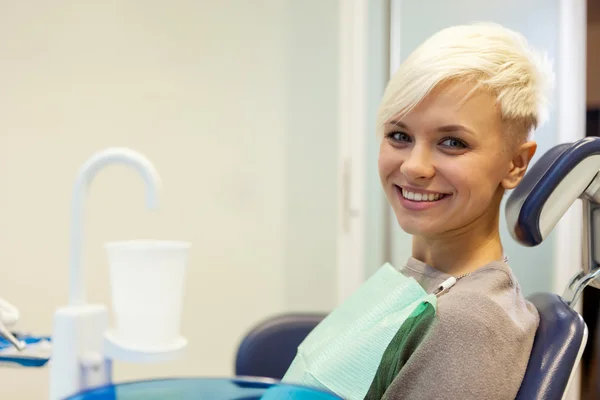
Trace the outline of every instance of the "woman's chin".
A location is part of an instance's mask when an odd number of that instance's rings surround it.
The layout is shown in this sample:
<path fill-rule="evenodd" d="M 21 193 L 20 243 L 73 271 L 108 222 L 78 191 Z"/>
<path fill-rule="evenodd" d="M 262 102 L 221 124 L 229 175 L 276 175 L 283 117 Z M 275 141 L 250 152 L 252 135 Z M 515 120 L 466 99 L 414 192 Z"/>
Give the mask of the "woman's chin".
<path fill-rule="evenodd" d="M 434 223 L 429 223 L 413 221 L 405 221 L 401 219 L 403 218 L 398 218 L 398 223 L 401 229 L 408 234 L 414 236 L 431 237 L 435 237 L 440 235 L 444 231 L 443 227 L 438 226 Z"/>

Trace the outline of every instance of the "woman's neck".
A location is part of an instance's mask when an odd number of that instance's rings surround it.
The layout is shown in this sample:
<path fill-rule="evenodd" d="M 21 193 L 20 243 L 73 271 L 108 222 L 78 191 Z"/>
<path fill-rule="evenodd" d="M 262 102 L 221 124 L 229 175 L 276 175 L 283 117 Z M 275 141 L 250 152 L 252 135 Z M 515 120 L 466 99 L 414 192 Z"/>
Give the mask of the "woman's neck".
<path fill-rule="evenodd" d="M 491 262 L 501 260 L 504 255 L 499 233 L 499 214 L 492 218 L 488 218 L 487 222 L 479 220 L 458 230 L 450 232 L 440 237 L 430 238 L 419 236 L 413 236 L 412 252 L 413 257 L 445 273 L 455 276 L 470 273 Z"/>

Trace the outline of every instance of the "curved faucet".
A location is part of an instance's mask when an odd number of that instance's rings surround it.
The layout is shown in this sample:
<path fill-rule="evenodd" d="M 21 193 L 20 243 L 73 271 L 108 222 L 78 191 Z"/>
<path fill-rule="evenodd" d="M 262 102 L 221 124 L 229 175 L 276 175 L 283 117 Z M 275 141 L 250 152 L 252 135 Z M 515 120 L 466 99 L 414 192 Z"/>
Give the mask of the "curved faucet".
<path fill-rule="evenodd" d="M 133 167 L 141 176 L 145 184 L 146 205 L 150 210 L 158 207 L 158 191 L 160 184 L 160 178 L 152 163 L 144 155 L 127 148 L 110 148 L 93 155 L 80 169 L 77 175 L 72 196 L 70 244 L 70 272 L 69 295 L 69 306 L 80 306 L 86 304 L 86 295 L 84 273 L 82 258 L 83 242 L 84 200 L 89 186 L 99 171 L 107 165 L 116 164 L 123 164 Z"/>

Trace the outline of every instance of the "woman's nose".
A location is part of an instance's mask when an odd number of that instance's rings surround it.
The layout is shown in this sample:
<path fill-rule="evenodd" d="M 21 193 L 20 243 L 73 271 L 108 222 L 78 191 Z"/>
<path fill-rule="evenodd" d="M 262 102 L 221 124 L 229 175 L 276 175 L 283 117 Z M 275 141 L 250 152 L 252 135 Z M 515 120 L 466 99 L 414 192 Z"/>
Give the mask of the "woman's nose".
<path fill-rule="evenodd" d="M 409 180 L 414 180 L 412 181 L 430 179 L 435 175 L 435 170 L 432 163 L 430 152 L 425 149 L 414 147 L 408 153 L 408 157 L 405 159 L 400 168 L 400 172 Z"/>

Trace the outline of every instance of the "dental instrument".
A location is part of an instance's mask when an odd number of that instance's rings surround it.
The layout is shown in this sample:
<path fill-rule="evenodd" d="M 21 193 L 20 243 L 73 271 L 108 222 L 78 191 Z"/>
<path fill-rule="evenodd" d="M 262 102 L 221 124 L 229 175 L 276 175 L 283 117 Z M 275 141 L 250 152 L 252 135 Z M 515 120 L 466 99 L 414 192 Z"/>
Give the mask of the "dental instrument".
<path fill-rule="evenodd" d="M 7 327 L 14 325 L 18 320 L 20 316 L 17 308 L 5 300 L 0 297 L 0 336 L 4 338 L 13 346 L 18 350 L 21 351 L 25 348 L 25 343 L 21 340 L 17 339 L 13 334 Z"/>
<path fill-rule="evenodd" d="M 19 320 L 20 314 L 17 308 L 4 299 L 0 298 L 0 365 L 14 367 L 41 367 L 46 365 L 50 359 L 51 347 L 51 341 L 49 337 L 38 337 L 31 335 L 13 332 L 11 329 Z"/>

